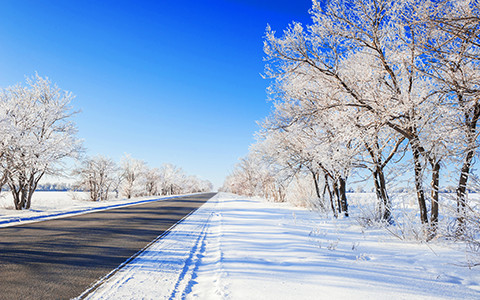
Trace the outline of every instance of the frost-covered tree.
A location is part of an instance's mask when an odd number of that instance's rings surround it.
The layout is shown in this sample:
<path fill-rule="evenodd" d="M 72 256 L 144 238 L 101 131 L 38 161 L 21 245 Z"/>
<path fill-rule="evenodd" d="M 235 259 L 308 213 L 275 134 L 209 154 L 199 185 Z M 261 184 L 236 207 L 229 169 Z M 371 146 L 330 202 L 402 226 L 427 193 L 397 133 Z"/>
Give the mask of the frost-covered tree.
<path fill-rule="evenodd" d="M 407 139 L 412 149 L 414 164 L 415 181 L 421 221 L 435 225 L 438 218 L 438 193 L 434 193 L 431 198 L 431 219 L 428 219 L 425 190 L 423 184 L 423 174 L 426 168 L 424 161 L 431 165 L 432 173 L 432 183 L 434 187 L 440 176 L 440 156 L 428 149 L 428 145 L 422 137 L 427 136 L 425 128 L 435 128 L 425 116 L 436 108 L 444 98 L 433 92 L 435 84 L 432 78 L 419 71 L 421 65 L 425 63 L 423 47 L 426 41 L 424 37 L 416 35 L 413 29 L 416 22 L 419 1 L 353 0 L 338 0 L 340 1 L 315 2 L 311 11 L 313 24 L 304 28 L 300 23 L 294 23 L 285 31 L 283 37 L 276 37 L 275 32 L 268 28 L 264 47 L 267 58 L 266 76 L 275 79 L 273 92 L 280 91 L 282 99 L 293 99 L 303 106 L 314 106 L 316 111 L 327 110 L 334 114 L 348 111 L 350 115 L 370 119 L 375 128 L 388 127 Z"/>
<path fill-rule="evenodd" d="M 198 189 L 197 192 L 209 192 L 213 191 L 214 187 L 212 183 L 208 180 L 199 179 L 200 181 L 198 185 Z"/>
<path fill-rule="evenodd" d="M 81 141 L 76 137 L 77 129 L 71 118 L 74 112 L 69 104 L 74 97 L 70 92 L 62 91 L 47 78 L 40 77 L 37 73 L 33 78 L 28 78 L 26 86 L 19 84 L 2 90 L 0 96 L 1 123 L 2 129 L 0 159 L 2 166 L 3 177 L 11 190 L 13 196 L 15 207 L 18 210 L 30 208 L 32 196 L 41 178 L 45 175 L 58 175 L 61 170 L 62 159 L 69 157 L 76 157 L 81 149 Z"/>
<path fill-rule="evenodd" d="M 78 189 L 86 191 L 89 193 L 91 202 L 92 201 L 108 200 L 109 195 L 117 181 L 118 167 L 112 159 L 100 155 L 91 158 L 87 158 L 82 161 L 80 166 L 73 171 L 73 175 L 77 176 L 79 179 L 75 186 Z"/>
<path fill-rule="evenodd" d="M 208 181 L 199 179 L 198 177 L 194 175 L 189 175 L 191 176 L 187 176 L 184 182 L 184 186 L 183 188 L 185 193 L 192 193 L 207 192 L 212 190 L 213 189 L 213 185 Z"/>
<path fill-rule="evenodd" d="M 144 176 L 145 192 L 147 196 L 151 196 L 160 195 L 160 185 L 162 177 L 161 174 L 160 170 L 157 168 L 149 168 L 145 171 Z"/>
<path fill-rule="evenodd" d="M 169 195 L 180 194 L 182 193 L 186 175 L 182 169 L 172 164 L 164 164 L 160 169 L 161 179 L 160 186 L 162 195 Z"/>
<path fill-rule="evenodd" d="M 430 0 L 424 2 L 421 8 L 415 28 L 417 32 L 424 34 L 427 42 L 422 45 L 428 65 L 422 66 L 421 70 L 436 81 L 436 92 L 444 96 L 450 111 L 454 110 L 455 114 L 454 128 L 459 128 L 456 141 L 455 149 L 460 171 L 457 188 L 458 229 L 460 234 L 463 229 L 464 217 L 467 206 L 467 184 L 471 172 L 475 154 L 478 148 L 478 120 L 480 116 L 480 13 L 478 1 L 441 0 L 437 1 Z"/>
<path fill-rule="evenodd" d="M 159 171 L 160 180 L 158 185 L 159 191 L 162 195 L 170 195 L 187 193 L 204 192 L 210 191 L 213 189 L 213 185 L 209 181 L 201 180 L 195 176 L 187 176 L 183 169 L 172 164 L 163 164 Z"/>
<path fill-rule="evenodd" d="M 1 161 L 0 168 L 0 193 L 3 189 L 4 184 L 5 185 L 7 181 L 7 177 L 8 173 L 6 171 L 6 165 L 4 160 L 6 153 L 5 153 L 7 149 L 6 146 L 10 136 L 12 134 L 13 130 L 9 121 L 6 115 L 7 111 L 3 109 L 0 109 L 0 129 L 1 127 L 0 134 L 0 163 Z M 4 104 L 2 100 L 2 107 Z"/>
<path fill-rule="evenodd" d="M 222 190 L 228 191 L 234 193 L 241 195 L 250 196 L 266 196 L 263 192 L 262 183 L 264 181 L 260 176 L 260 171 L 261 167 L 260 162 L 256 161 L 253 155 L 243 158 L 242 158 L 236 166 L 234 170 L 226 179 L 223 186 Z"/>
<path fill-rule="evenodd" d="M 342 124 L 342 127 L 347 127 L 344 121 L 339 122 L 341 118 L 347 117 L 345 114 L 322 114 L 322 111 L 315 111 L 305 110 L 305 105 L 299 105 L 286 99 L 283 104 L 277 103 L 273 114 L 266 121 L 263 126 L 267 129 L 265 141 L 266 145 L 272 144 L 276 146 L 263 147 L 266 156 L 277 157 L 277 163 L 292 171 L 291 176 L 299 172 L 307 172 L 312 176 L 316 194 L 319 199 L 323 199 L 325 192 L 329 191 L 331 205 L 335 215 L 342 212 L 348 215 L 348 209 L 346 193 L 346 182 L 352 167 L 352 159 L 357 150 L 356 142 L 352 138 L 350 131 L 342 129 L 338 124 Z M 323 192 L 320 191 L 320 182 L 324 177 Z M 341 130 L 349 133 L 342 135 Z"/>
<path fill-rule="evenodd" d="M 125 154 L 120 163 L 122 183 L 121 187 L 123 195 L 129 200 L 132 196 L 137 196 L 144 192 L 144 183 L 145 175 L 147 168 L 146 164 L 142 161 L 137 159 L 132 158 L 130 154 Z"/>
<path fill-rule="evenodd" d="M 364 151 L 360 151 L 355 163 L 359 167 L 368 169 L 371 173 L 374 184 L 375 193 L 377 197 L 377 212 L 376 219 L 391 223 L 392 211 L 392 203 L 388 193 L 385 169 L 399 151 L 402 144 L 404 144 L 405 138 L 397 134 L 388 128 L 382 127 L 375 127 L 371 128 L 365 127 L 361 127 L 364 131 L 361 137 L 363 143 Z"/>

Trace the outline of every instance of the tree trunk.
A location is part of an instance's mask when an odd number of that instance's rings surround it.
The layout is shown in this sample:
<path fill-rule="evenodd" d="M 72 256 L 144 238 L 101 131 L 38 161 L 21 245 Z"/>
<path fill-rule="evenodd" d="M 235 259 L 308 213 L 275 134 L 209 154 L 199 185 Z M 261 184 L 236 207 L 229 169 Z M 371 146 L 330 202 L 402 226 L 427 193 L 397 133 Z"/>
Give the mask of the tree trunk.
<path fill-rule="evenodd" d="M 333 188 L 335 196 L 337 203 L 337 210 L 340 215 L 342 212 L 341 196 L 340 195 L 339 184 L 338 180 L 334 180 L 333 184 Z"/>
<path fill-rule="evenodd" d="M 380 184 L 378 174 L 378 172 L 376 168 L 372 173 L 373 178 L 374 182 L 374 186 L 377 198 L 378 203 L 377 204 L 377 210 L 378 218 L 381 219 L 382 219 L 383 211 L 383 198 L 381 192 Z"/>
<path fill-rule="evenodd" d="M 321 198 L 321 197 L 318 181 L 318 175 L 313 171 L 311 171 L 311 172 L 313 178 L 315 189 L 316 194 L 319 199 Z"/>
<path fill-rule="evenodd" d="M 96 201 L 100 200 L 98 198 L 99 196 L 97 190 L 97 185 L 92 180 L 90 183 L 90 197 L 91 201 Z"/>
<path fill-rule="evenodd" d="M 27 191 L 25 207 L 26 209 L 30 209 L 31 205 L 31 202 L 33 194 L 35 191 L 37 187 L 38 182 L 41 178 L 43 175 L 42 173 L 41 175 L 36 178 L 32 174 L 31 176 L 28 183 L 27 187 Z"/>
<path fill-rule="evenodd" d="M 365 146 L 372 159 L 375 168 L 373 174 L 374 184 L 378 202 L 377 211 L 377 220 L 382 220 L 391 223 L 391 214 L 392 210 L 391 203 L 387 191 L 385 178 L 383 170 L 387 163 L 391 160 L 401 144 L 405 138 L 403 137 L 399 139 L 387 158 L 386 158 L 384 163 L 382 163 L 382 156 L 378 149 L 380 148 L 378 144 L 378 137 L 377 135 L 376 151 L 367 143 L 365 143 Z"/>
<path fill-rule="evenodd" d="M 26 188 L 27 187 L 23 186 L 20 193 L 20 200 L 19 207 L 20 205 L 21 209 L 24 209 L 26 204 L 26 198 L 27 194 L 26 192 Z"/>
<path fill-rule="evenodd" d="M 18 180 L 16 180 L 9 175 L 8 178 L 8 184 L 12 193 L 14 204 L 16 210 L 21 210 L 24 208 L 25 204 L 24 192 L 26 183 L 23 176 L 19 175 Z"/>
<path fill-rule="evenodd" d="M 380 188 L 384 203 L 384 207 L 383 220 L 387 221 L 389 223 L 393 222 L 392 221 L 391 215 L 392 209 L 392 204 L 387 192 L 386 183 L 384 173 L 382 168 L 380 172 L 379 171 L 379 176 Z"/>
<path fill-rule="evenodd" d="M 349 216 L 348 211 L 348 206 L 346 194 L 346 180 L 340 177 L 338 181 L 339 185 L 340 203 L 341 203 L 342 211 L 343 211 L 345 216 L 347 217 Z"/>
<path fill-rule="evenodd" d="M 436 234 L 438 224 L 439 206 L 439 189 L 440 167 L 440 162 L 438 161 L 432 165 L 432 180 L 431 185 L 432 189 L 431 194 L 432 201 L 431 206 L 430 224 L 429 233 L 429 239 L 433 238 Z"/>
<path fill-rule="evenodd" d="M 20 189 L 17 190 L 15 185 L 9 184 L 11 190 L 14 202 L 15 209 L 17 210 L 21 210 L 23 208 L 20 205 Z"/>
<path fill-rule="evenodd" d="M 33 191 L 29 191 L 26 197 L 25 209 L 30 209 L 31 205 L 31 200 L 33 195 Z"/>
<path fill-rule="evenodd" d="M 471 161 L 473 157 L 473 150 L 468 152 L 461 170 L 461 173 L 457 190 L 457 229 L 456 227 L 457 236 L 461 236 L 464 234 L 465 228 L 466 203 L 466 191 L 470 170 L 471 165 Z"/>
<path fill-rule="evenodd" d="M 414 162 L 415 184 L 420 213 L 420 219 L 423 225 L 428 223 L 427 209 L 426 206 L 425 195 L 422 182 L 422 166 L 420 160 L 420 152 L 414 142 L 411 144 Z"/>
<path fill-rule="evenodd" d="M 325 189 L 327 189 L 328 190 L 331 207 L 333 213 L 335 218 L 339 218 L 338 217 L 337 211 L 335 207 L 335 203 L 334 196 L 330 187 L 329 180 L 328 181 L 328 176 L 329 175 L 325 174 Z"/>
<path fill-rule="evenodd" d="M 471 120 L 472 121 L 466 121 L 467 129 L 468 149 L 462 166 L 458 185 L 457 190 L 457 227 L 456 231 L 457 236 L 462 236 L 465 232 L 465 223 L 466 205 L 467 207 L 466 198 L 467 185 L 468 181 L 471 167 L 472 160 L 474 156 L 476 149 L 475 145 L 476 135 L 476 127 L 478 120 L 480 117 L 480 102 L 476 102 Z M 466 115 L 466 120 L 469 120 L 468 115 Z"/>
<path fill-rule="evenodd" d="M 391 223 L 391 202 L 387 192 L 385 179 L 383 171 L 378 165 L 373 173 L 374 182 L 378 203 L 377 211 L 378 219 L 386 222 Z"/>
<path fill-rule="evenodd" d="M 312 176 L 313 178 L 315 189 L 316 194 L 320 205 L 322 210 L 325 211 L 326 211 L 325 204 L 322 198 L 322 194 L 321 196 L 318 180 L 319 178 L 319 174 L 314 172 L 315 171 L 311 171 Z"/>

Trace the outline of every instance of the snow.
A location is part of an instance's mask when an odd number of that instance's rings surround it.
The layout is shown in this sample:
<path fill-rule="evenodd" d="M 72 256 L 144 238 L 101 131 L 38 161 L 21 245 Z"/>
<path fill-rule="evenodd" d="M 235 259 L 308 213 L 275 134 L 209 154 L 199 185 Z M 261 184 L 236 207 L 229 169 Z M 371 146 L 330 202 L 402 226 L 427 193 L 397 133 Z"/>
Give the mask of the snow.
<path fill-rule="evenodd" d="M 127 264 L 123 265 L 99 282 L 99 288 L 87 295 L 88 299 L 308 299 L 340 299 L 344 298 L 365 299 L 480 299 L 480 275 L 478 267 L 470 269 L 465 266 L 465 253 L 453 245 L 438 240 L 427 244 L 415 241 L 401 241 L 382 229 L 363 229 L 354 218 L 332 219 L 306 209 L 293 207 L 287 204 L 277 204 L 226 193 L 219 193 L 186 219 L 175 225 L 166 236 L 157 240 Z M 31 210 L 17 211 L 12 209 L 13 199 L 5 192 L 0 200 L 0 227 L 9 226 L 146 202 L 156 200 L 152 198 L 114 200 L 94 202 L 84 200 L 81 193 L 61 192 L 35 192 Z M 371 194 L 349 194 L 353 203 L 364 203 Z"/>
<path fill-rule="evenodd" d="M 353 298 L 358 299 L 480 299 L 480 275 L 477 268 L 470 269 L 464 266 L 465 254 L 441 242 L 426 243 L 401 241 L 381 229 L 362 229 L 353 217 L 335 220 L 304 209 L 291 207 L 287 204 L 276 204 L 220 192 L 194 213 L 171 230 L 169 234 L 154 243 L 128 264 L 119 269 L 86 298 L 90 299 L 335 299 Z"/>

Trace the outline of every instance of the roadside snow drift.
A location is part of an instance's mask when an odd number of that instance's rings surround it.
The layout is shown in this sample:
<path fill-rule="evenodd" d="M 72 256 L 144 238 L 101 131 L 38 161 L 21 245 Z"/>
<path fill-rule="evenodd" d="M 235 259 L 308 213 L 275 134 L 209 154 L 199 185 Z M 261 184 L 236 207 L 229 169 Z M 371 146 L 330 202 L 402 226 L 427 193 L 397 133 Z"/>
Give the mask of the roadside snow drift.
<path fill-rule="evenodd" d="M 464 257 L 461 252 L 434 244 L 429 245 L 400 241 L 380 230 L 363 231 L 352 219 L 328 220 L 313 212 L 284 205 L 274 204 L 224 193 L 220 193 L 127 265 L 119 270 L 96 290 L 88 295 L 88 299 L 317 299 L 480 299 L 480 270 L 458 266 Z"/>

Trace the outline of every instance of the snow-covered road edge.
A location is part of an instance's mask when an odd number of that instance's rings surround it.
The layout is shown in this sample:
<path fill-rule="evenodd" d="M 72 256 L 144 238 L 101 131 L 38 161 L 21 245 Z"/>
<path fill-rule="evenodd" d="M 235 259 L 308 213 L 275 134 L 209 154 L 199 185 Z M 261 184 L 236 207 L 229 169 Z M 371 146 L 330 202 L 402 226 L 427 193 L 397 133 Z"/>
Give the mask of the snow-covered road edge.
<path fill-rule="evenodd" d="M 186 219 L 190 217 L 197 210 L 195 210 L 186 215 L 149 243 L 142 249 L 137 252 L 121 264 L 116 268 L 106 275 L 93 284 L 86 290 L 80 295 L 73 299 L 83 299 L 87 298 L 89 294 L 93 293 L 98 288 L 113 276 L 120 270 L 127 266 L 135 259 L 153 245 L 170 233 L 177 225 L 181 223 Z M 173 197 L 168 197 L 168 199 L 176 198 L 181 196 L 175 196 Z"/>
<path fill-rule="evenodd" d="M 178 222 L 167 231 L 134 256 L 129 259 L 110 274 L 101 279 L 78 298 L 85 299 L 133 299 L 150 298 L 153 294 L 155 299 L 172 299 L 183 298 L 190 293 L 196 278 L 196 273 L 205 252 L 205 245 L 207 233 L 215 217 L 215 208 L 218 203 L 218 194 L 196 210 Z M 148 289 L 142 286 L 141 282 L 148 282 Z M 129 282 L 136 282 L 131 286 Z M 151 273 L 159 275 L 155 277 Z M 155 270 L 162 270 L 156 273 Z"/>

